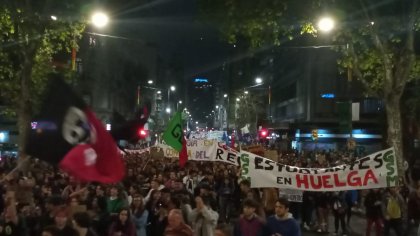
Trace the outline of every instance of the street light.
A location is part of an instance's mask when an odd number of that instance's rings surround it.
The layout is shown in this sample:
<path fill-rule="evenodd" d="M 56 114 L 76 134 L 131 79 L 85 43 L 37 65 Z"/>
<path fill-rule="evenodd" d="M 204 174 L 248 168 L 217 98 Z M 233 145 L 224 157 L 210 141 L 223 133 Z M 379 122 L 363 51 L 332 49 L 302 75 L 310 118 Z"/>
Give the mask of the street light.
<path fill-rule="evenodd" d="M 170 90 L 173 91 L 175 91 L 176 87 L 175 89 L 175 86 L 170 86 Z"/>
<path fill-rule="evenodd" d="M 148 84 L 153 84 L 153 80 L 148 80 Z"/>
<path fill-rule="evenodd" d="M 335 24 L 334 20 L 330 17 L 324 17 L 320 19 L 318 23 L 318 29 L 321 31 L 325 32 L 329 32 L 334 28 Z"/>
<path fill-rule="evenodd" d="M 166 113 L 168 113 L 168 115 L 171 111 L 171 110 L 168 106 L 166 109 Z"/>
<path fill-rule="evenodd" d="M 181 104 L 182 104 L 182 101 L 180 99 L 178 103 Z"/>
<path fill-rule="evenodd" d="M 58 18 L 54 15 L 52 15 L 50 16 L 53 21 L 56 21 L 57 19 Z"/>
<path fill-rule="evenodd" d="M 97 27 L 99 28 L 103 28 L 104 27 L 108 24 L 109 20 L 109 18 L 105 13 L 101 12 L 96 12 L 92 15 L 91 20 L 92 24 Z"/>
<path fill-rule="evenodd" d="M 261 77 L 257 77 L 255 80 L 256 84 L 261 84 L 263 80 L 262 79 Z"/>
<path fill-rule="evenodd" d="M 244 94 L 248 94 L 248 91 L 244 91 Z"/>
<path fill-rule="evenodd" d="M 226 94 L 224 94 L 224 98 L 228 97 L 228 95 Z"/>
<path fill-rule="evenodd" d="M 198 121 L 194 122 L 198 125 Z"/>
<path fill-rule="evenodd" d="M 240 98 L 236 98 L 236 101 L 239 102 L 240 100 Z"/>
<path fill-rule="evenodd" d="M 158 92 L 157 90 L 157 94 L 161 94 L 161 93 L 160 89 Z"/>
<path fill-rule="evenodd" d="M 218 107 L 220 106 L 216 105 L 216 109 L 220 108 Z"/>

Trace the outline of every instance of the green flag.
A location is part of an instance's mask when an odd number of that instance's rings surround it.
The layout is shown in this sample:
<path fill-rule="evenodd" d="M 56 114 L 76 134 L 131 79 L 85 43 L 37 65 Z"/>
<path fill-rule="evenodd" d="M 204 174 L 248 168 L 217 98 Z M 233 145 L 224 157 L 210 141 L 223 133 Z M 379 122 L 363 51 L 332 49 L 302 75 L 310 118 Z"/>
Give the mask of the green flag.
<path fill-rule="evenodd" d="M 163 139 L 167 145 L 171 146 L 173 148 L 179 152 L 182 150 L 183 146 L 183 135 L 182 120 L 182 116 L 180 112 L 176 112 L 175 114 L 169 123 L 163 135 Z"/>

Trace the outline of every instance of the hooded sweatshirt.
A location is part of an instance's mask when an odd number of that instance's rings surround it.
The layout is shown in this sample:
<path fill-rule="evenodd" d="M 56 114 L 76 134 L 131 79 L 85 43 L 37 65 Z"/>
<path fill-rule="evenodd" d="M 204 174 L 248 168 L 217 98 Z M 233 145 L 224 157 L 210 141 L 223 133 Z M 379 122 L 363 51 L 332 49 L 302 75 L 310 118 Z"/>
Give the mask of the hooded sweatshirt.
<path fill-rule="evenodd" d="M 279 218 L 277 215 L 270 216 L 267 220 L 267 235 L 272 235 L 277 233 L 283 236 L 301 236 L 301 234 L 299 226 L 297 222 L 293 217 L 291 213 L 288 213 L 287 217 L 284 219 Z"/>

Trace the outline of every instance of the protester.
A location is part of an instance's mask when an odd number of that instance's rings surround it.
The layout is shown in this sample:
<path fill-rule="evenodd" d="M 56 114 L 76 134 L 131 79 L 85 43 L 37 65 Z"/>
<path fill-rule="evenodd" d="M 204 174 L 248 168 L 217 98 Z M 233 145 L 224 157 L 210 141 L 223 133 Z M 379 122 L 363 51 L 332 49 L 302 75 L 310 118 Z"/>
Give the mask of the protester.
<path fill-rule="evenodd" d="M 215 230 L 219 216 L 218 213 L 211 209 L 208 198 L 197 196 L 195 199 L 196 206 L 191 213 L 190 217 L 189 217 L 193 227 L 196 236 L 214 236 Z"/>
<path fill-rule="evenodd" d="M 289 212 L 289 201 L 285 198 L 279 198 L 276 203 L 275 208 L 275 214 L 267 219 L 267 231 L 268 235 L 276 235 L 278 234 L 282 236 L 301 236 L 300 228 L 299 225 Z"/>
<path fill-rule="evenodd" d="M 110 228 L 109 235 L 110 236 L 136 236 L 135 226 L 131 219 L 130 210 L 125 208 L 122 208 L 119 213 L 118 218 L 112 224 Z"/>
<path fill-rule="evenodd" d="M 364 203 L 366 211 L 367 226 L 366 227 L 366 236 L 370 236 L 371 234 L 371 230 L 373 223 L 375 226 L 375 231 L 377 236 L 382 235 L 382 229 L 383 219 L 381 207 L 382 203 L 382 194 L 380 190 L 378 189 L 372 189 L 374 190 L 369 190 L 369 191 L 365 198 L 365 203 Z"/>
<path fill-rule="evenodd" d="M 234 236 L 260 236 L 264 235 L 264 222 L 261 218 L 257 216 L 255 212 L 258 207 L 258 203 L 256 202 L 252 199 L 246 199 L 243 203 L 243 213 L 234 227 Z"/>
<path fill-rule="evenodd" d="M 347 235 L 346 223 L 345 218 L 348 206 L 345 199 L 345 193 L 343 192 L 335 192 L 331 200 L 333 212 L 335 229 L 335 235 L 338 235 L 339 226 L 341 223 L 342 235 L 345 236 Z"/>
<path fill-rule="evenodd" d="M 73 225 L 76 230 L 77 231 L 79 236 L 98 236 L 96 232 L 91 228 L 91 223 L 90 216 L 85 212 L 78 212 L 73 215 Z"/>
<path fill-rule="evenodd" d="M 136 194 L 133 195 L 133 201 L 130 207 L 131 214 L 134 220 L 135 225 L 136 229 L 136 236 L 146 236 L 146 229 L 148 218 L 149 213 L 145 206 L 142 195 L 136 193 Z"/>
<path fill-rule="evenodd" d="M 193 232 L 191 228 L 186 224 L 184 223 L 182 213 L 180 210 L 174 209 L 169 212 L 168 219 L 168 225 L 165 230 L 165 236 L 193 236 Z"/>
<path fill-rule="evenodd" d="M 399 193 L 397 187 L 390 187 L 386 193 L 382 202 L 382 211 L 385 219 L 384 224 L 384 236 L 390 236 L 390 230 L 393 229 L 397 236 L 403 236 L 403 219 L 406 213 L 406 208 L 405 203 L 403 197 Z"/>

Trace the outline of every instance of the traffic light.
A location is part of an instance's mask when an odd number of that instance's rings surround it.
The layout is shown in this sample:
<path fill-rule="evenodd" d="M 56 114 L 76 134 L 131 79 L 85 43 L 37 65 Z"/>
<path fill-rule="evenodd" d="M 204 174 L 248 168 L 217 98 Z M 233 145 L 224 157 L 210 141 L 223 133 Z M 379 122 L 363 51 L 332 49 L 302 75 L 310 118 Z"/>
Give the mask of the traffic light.
<path fill-rule="evenodd" d="M 259 133 L 260 138 L 263 139 L 267 138 L 268 134 L 268 131 L 264 129 L 261 129 Z"/>
<path fill-rule="evenodd" d="M 312 138 L 313 140 L 317 140 L 318 138 L 318 131 L 319 130 L 316 129 L 312 130 Z"/>
<path fill-rule="evenodd" d="M 148 135 L 148 130 L 146 130 L 142 128 L 140 128 L 137 133 L 140 139 L 143 139 L 147 137 Z"/>

